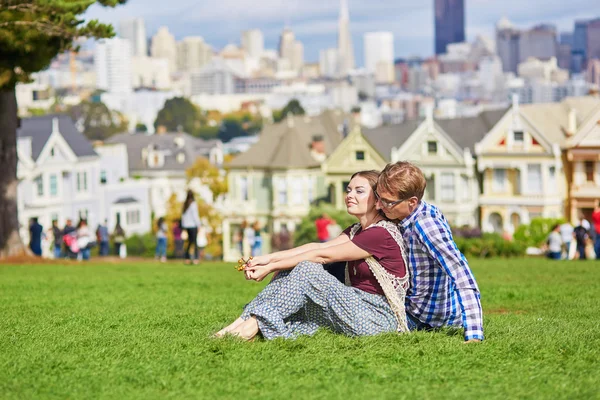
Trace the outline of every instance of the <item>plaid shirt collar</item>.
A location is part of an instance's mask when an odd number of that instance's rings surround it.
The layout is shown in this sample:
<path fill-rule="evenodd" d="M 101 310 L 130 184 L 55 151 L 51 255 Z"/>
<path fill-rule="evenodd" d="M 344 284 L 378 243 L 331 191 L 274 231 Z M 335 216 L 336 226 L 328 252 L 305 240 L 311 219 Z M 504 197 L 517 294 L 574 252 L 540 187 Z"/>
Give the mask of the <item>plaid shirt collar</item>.
<path fill-rule="evenodd" d="M 400 226 L 403 232 L 411 226 L 416 218 L 423 210 L 426 206 L 426 203 L 422 200 L 420 200 L 418 205 L 416 209 L 408 216 L 402 220 L 400 222 Z"/>

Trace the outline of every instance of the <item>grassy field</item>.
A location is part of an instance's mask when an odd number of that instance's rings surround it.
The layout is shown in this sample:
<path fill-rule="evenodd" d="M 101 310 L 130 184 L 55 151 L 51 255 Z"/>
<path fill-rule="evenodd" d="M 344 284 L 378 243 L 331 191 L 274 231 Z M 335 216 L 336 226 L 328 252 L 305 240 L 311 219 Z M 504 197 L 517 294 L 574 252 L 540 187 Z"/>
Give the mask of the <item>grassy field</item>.
<path fill-rule="evenodd" d="M 472 264 L 482 292 L 486 340 L 483 344 L 462 344 L 462 331 L 421 332 L 400 336 L 391 334 L 365 338 L 349 338 L 322 331 L 315 336 L 291 341 L 257 341 L 249 344 L 231 338 L 215 340 L 209 335 L 237 317 L 242 306 L 264 285 L 245 281 L 232 265 L 215 263 L 192 267 L 175 264 L 160 265 L 152 262 L 103 265 L 96 261 L 88 264 L 21 266 L 0 266 L 0 399 L 165 398 L 249 398 L 274 399 L 321 398 L 325 399 L 402 398 L 496 398 L 587 399 L 600 397 L 600 262 L 550 262 L 538 259 L 476 261 Z"/>

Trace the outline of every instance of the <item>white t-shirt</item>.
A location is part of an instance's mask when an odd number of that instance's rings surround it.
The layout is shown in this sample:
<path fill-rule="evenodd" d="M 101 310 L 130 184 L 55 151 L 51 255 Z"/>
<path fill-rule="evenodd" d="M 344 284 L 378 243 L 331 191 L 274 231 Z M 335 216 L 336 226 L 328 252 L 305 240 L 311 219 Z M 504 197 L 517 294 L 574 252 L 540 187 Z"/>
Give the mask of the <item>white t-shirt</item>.
<path fill-rule="evenodd" d="M 562 246 L 563 242 L 561 236 L 558 232 L 551 232 L 548 239 L 548 248 L 550 252 L 561 252 L 562 250 Z"/>

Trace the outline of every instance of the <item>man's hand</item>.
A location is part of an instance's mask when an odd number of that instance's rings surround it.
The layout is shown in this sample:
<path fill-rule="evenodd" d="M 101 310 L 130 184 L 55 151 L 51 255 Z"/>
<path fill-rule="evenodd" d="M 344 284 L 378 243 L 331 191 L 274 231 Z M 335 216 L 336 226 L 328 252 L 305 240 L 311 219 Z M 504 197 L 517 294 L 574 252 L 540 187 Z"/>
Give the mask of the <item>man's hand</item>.
<path fill-rule="evenodd" d="M 259 282 L 261 281 L 272 272 L 270 268 L 268 266 L 264 266 L 260 265 L 261 266 L 247 267 L 245 269 L 247 279 L 251 279 L 256 281 Z"/>

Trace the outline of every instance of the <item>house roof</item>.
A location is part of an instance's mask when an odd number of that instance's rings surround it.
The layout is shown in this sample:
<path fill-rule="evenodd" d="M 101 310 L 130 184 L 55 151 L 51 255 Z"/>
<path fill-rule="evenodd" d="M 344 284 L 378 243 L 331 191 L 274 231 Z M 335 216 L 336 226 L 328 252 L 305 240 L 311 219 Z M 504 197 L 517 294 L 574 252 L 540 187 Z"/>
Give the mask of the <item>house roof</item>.
<path fill-rule="evenodd" d="M 52 114 L 41 116 L 21 119 L 21 127 L 17 130 L 17 138 L 31 137 L 32 160 L 37 160 L 52 133 L 53 125 L 53 119 L 56 118 L 58 122 L 58 130 L 75 155 L 78 157 L 93 156 L 98 156 L 90 142 L 76 127 L 70 116 L 63 114 Z"/>
<path fill-rule="evenodd" d="M 261 133 L 258 142 L 252 146 L 246 152 L 235 157 L 229 165 L 232 168 L 282 169 L 293 168 L 305 168 L 318 167 L 321 163 L 312 156 L 310 146 L 313 136 L 322 136 L 325 147 L 325 153 L 328 157 L 343 140 L 341 129 L 345 121 L 350 121 L 350 117 L 346 114 L 334 111 L 327 111 L 316 117 L 300 116 L 289 116 L 282 122 L 266 126 Z"/>
<path fill-rule="evenodd" d="M 134 134 L 125 133 L 110 137 L 106 142 L 111 144 L 118 143 L 122 143 L 126 145 L 128 154 L 129 168 L 132 171 L 149 170 L 179 170 L 183 171 L 187 168 L 199 157 L 208 157 L 210 150 L 221 144 L 221 140 L 205 140 L 194 137 L 186 133 L 169 133 L 149 135 L 140 133 Z M 147 163 L 142 159 L 142 151 L 145 147 L 161 152 L 164 156 L 164 164 L 160 167 L 149 167 Z M 179 154 L 184 154 L 184 162 L 179 162 L 177 158 Z"/>
<path fill-rule="evenodd" d="M 521 113 L 534 124 L 534 125 L 550 142 L 559 144 L 563 149 L 567 144 L 567 134 L 569 127 L 569 114 L 571 110 L 575 110 L 577 123 L 578 128 L 594 111 L 597 111 L 600 106 L 600 99 L 592 96 L 585 96 L 581 97 L 568 97 L 559 103 L 549 103 L 527 104 L 521 105 Z"/>
<path fill-rule="evenodd" d="M 449 119 L 434 119 L 436 125 L 450 136 L 460 149 L 469 148 L 473 154 L 475 144 L 482 139 L 501 118 L 506 113 L 506 109 L 485 111 L 474 117 L 470 117 Z M 363 133 L 368 140 L 383 157 L 389 162 L 391 155 L 391 150 L 393 147 L 398 148 L 403 145 L 410 136 L 414 133 L 424 120 L 409 120 L 399 124 L 389 125 L 363 131 Z"/>

